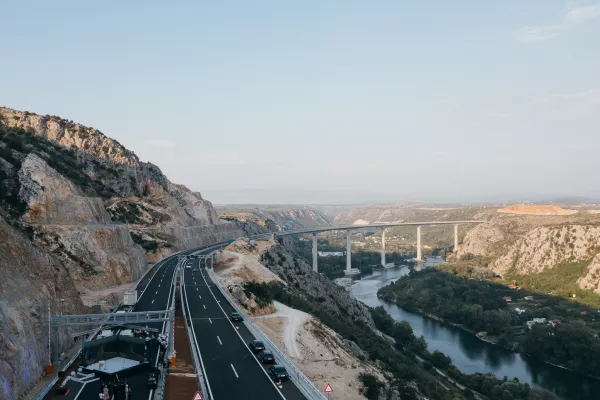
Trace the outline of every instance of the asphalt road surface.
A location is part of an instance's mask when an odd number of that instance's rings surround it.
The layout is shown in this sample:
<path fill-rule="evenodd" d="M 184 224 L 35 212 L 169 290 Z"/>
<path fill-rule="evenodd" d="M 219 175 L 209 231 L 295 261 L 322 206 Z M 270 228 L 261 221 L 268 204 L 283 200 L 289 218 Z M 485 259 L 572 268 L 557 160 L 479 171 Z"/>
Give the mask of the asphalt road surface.
<path fill-rule="evenodd" d="M 193 272 L 193 269 L 185 269 L 183 310 L 192 322 L 193 330 L 200 352 L 213 400 L 282 400 L 304 400 L 305 398 L 291 381 L 284 381 L 280 390 L 266 372 L 269 365 L 265 366 L 259 362 L 246 345 L 253 337 L 242 322 L 231 322 L 226 315 L 234 310 L 215 285 L 202 267 L 199 272 Z M 194 260 L 194 267 L 198 267 L 198 260 Z"/>
<path fill-rule="evenodd" d="M 152 268 L 152 269 L 137 286 L 138 294 L 138 300 L 134 311 L 157 311 L 169 309 L 174 287 L 173 277 L 177 261 L 177 256 L 171 256 Z M 150 390 L 147 385 L 149 373 L 146 372 L 127 377 L 129 384 L 132 389 L 132 395 L 133 399 L 148 399 L 150 395 Z M 102 381 L 96 381 L 77 388 L 73 387 L 67 398 L 86 399 L 96 399 L 102 388 Z M 162 333 L 164 322 L 155 322 L 147 324 L 149 328 L 157 329 Z M 156 362 L 157 353 L 153 358 L 152 365 Z M 73 381 L 72 385 L 76 385 Z"/>

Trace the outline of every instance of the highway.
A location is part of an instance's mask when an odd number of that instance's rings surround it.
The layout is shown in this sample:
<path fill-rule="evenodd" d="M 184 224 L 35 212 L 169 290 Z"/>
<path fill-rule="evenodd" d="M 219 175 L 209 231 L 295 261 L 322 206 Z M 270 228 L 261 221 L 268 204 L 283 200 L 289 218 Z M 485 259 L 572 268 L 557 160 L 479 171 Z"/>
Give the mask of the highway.
<path fill-rule="evenodd" d="M 242 399 L 247 400 L 304 400 L 305 398 L 291 381 L 283 382 L 281 391 L 265 371 L 269 365 L 263 366 L 245 344 L 254 339 L 242 322 L 231 322 L 227 316 L 233 309 L 217 288 L 211 288 L 214 284 L 202 267 L 198 273 L 190 269 L 184 269 L 183 309 L 191 323 L 195 342 L 199 349 L 205 375 L 208 381 L 208 390 L 212 400 Z M 198 266 L 200 260 L 194 259 L 194 268 Z"/>
<path fill-rule="evenodd" d="M 169 308 L 174 288 L 173 281 L 175 268 L 177 264 L 177 256 L 171 256 L 156 264 L 146 275 L 140 282 L 137 287 L 138 293 L 138 301 L 135 307 L 134 311 L 161 311 Z M 72 381 L 68 383 L 69 392 L 65 398 L 67 399 L 88 399 L 97 398 L 102 388 L 102 380 L 97 380 L 84 385 Z M 148 373 L 143 373 L 128 377 L 128 381 L 131 388 L 133 397 L 137 399 L 149 399 L 152 392 L 147 386 L 148 378 Z M 157 329 L 162 332 L 166 323 L 160 322 L 147 324 L 149 328 Z M 155 364 L 158 358 L 158 352 L 155 359 L 151 361 Z"/>

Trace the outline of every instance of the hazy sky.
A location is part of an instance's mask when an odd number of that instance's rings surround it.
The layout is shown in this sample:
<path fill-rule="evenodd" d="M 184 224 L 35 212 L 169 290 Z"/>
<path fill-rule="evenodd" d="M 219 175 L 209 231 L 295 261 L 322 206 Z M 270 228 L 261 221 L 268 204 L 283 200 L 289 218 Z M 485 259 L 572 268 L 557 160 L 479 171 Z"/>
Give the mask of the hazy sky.
<path fill-rule="evenodd" d="M 415 1 L 312 0 L 280 1 L 50 1 L 3 0 L 0 10 L 0 104 L 37 113 L 58 115 L 97 128 L 135 151 L 142 160 L 156 163 L 171 180 L 189 186 L 214 202 L 340 202 L 487 198 L 499 195 L 600 195 L 600 3 L 587 1 L 534 0 L 470 1 L 429 0 Z"/>

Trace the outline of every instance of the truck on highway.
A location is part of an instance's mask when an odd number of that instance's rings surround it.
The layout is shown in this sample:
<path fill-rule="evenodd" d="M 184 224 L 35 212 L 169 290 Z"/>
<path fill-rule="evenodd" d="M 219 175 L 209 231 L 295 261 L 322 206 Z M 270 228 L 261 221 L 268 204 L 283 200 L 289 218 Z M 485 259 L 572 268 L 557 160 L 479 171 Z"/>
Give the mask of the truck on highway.
<path fill-rule="evenodd" d="M 134 306 L 137 302 L 137 290 L 129 290 L 124 293 L 123 304 L 125 306 Z"/>

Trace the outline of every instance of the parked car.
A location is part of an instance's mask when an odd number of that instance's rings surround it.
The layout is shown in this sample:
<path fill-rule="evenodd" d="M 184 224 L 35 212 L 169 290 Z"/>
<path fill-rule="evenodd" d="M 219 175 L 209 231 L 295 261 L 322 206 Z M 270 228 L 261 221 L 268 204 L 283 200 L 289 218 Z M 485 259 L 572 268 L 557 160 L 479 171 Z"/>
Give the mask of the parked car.
<path fill-rule="evenodd" d="M 233 312 L 229 314 L 229 319 L 232 321 L 242 321 L 243 319 L 242 315 L 240 313 L 236 312 Z"/>
<path fill-rule="evenodd" d="M 271 366 L 268 370 L 269 375 L 276 381 L 279 380 L 285 380 L 289 379 L 289 377 L 286 368 L 278 364 Z"/>
<path fill-rule="evenodd" d="M 262 363 L 266 364 L 271 363 L 269 364 L 274 364 L 275 362 L 274 354 L 269 351 L 265 350 L 259 354 L 259 359 Z"/>
<path fill-rule="evenodd" d="M 266 349 L 263 342 L 258 340 L 254 340 L 248 343 L 251 350 L 255 353 L 258 353 Z"/>

